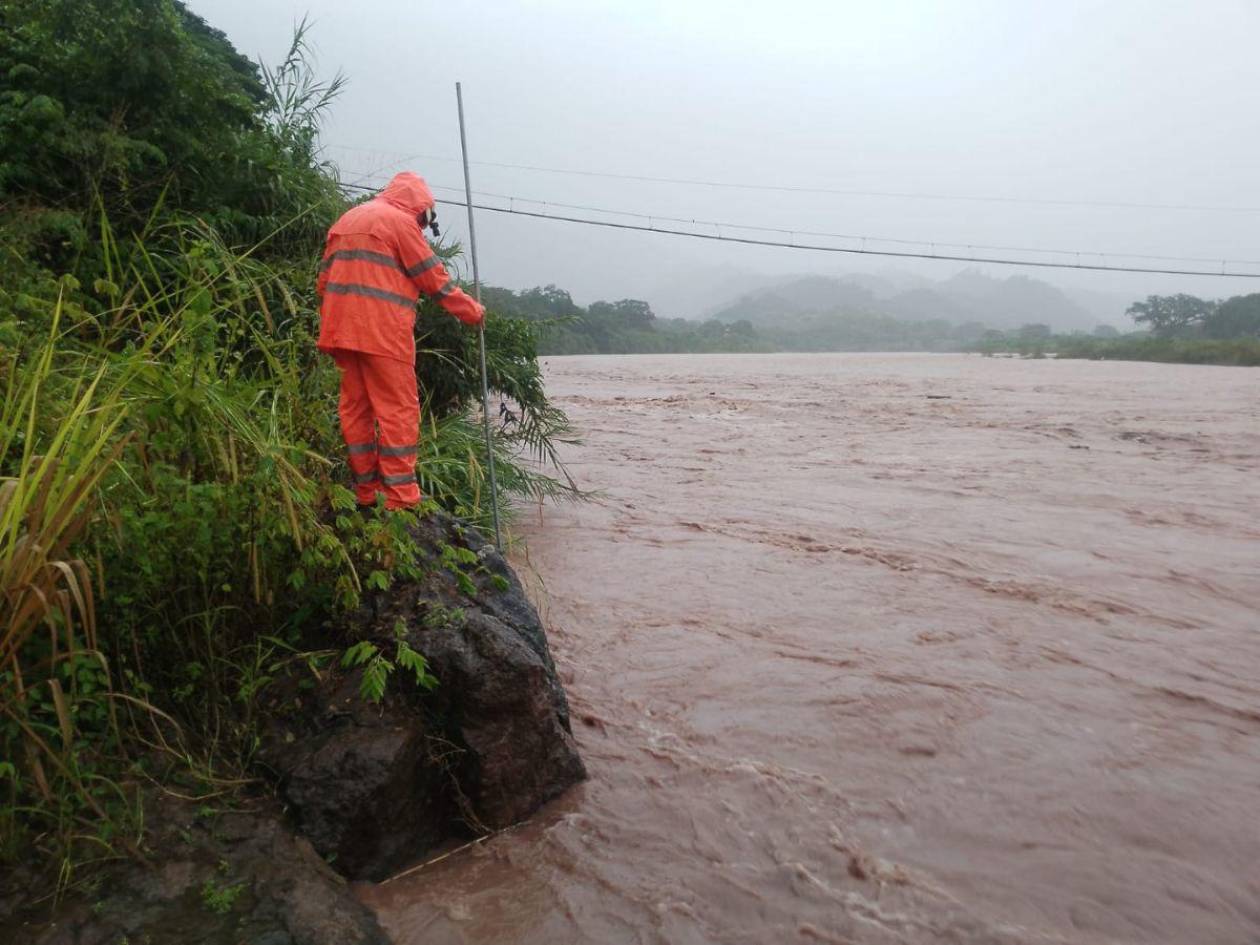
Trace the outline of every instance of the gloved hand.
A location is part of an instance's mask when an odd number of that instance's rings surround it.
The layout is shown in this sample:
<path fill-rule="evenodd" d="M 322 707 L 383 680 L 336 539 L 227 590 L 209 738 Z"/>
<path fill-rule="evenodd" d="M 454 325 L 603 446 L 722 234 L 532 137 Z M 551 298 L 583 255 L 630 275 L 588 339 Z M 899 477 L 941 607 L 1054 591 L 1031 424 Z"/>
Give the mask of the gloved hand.
<path fill-rule="evenodd" d="M 485 317 L 485 308 L 470 295 L 459 289 L 456 289 L 440 301 L 446 310 L 464 324 L 474 327 L 481 325 Z"/>

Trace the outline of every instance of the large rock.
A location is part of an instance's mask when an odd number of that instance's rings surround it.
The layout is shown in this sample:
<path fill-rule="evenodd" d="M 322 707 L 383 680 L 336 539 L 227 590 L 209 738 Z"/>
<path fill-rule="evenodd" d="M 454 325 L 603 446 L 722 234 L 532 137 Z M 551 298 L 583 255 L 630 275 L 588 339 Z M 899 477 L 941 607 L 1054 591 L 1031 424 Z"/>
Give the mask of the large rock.
<path fill-rule="evenodd" d="M 383 703 L 372 705 L 359 696 L 360 670 L 311 673 L 303 666 L 273 683 L 260 762 L 271 769 L 284 811 L 272 796 L 222 798 L 221 804 L 247 808 L 218 812 L 151 790 L 145 797 L 145 861 L 117 860 L 95 874 L 95 890 L 73 893 L 49 918 L 47 901 L 32 907 L 42 887 L 32 874 L 0 874 L 0 942 L 30 942 L 36 945 L 116 945 L 122 941 L 206 945 L 388 945 L 373 915 L 356 900 L 343 877 L 381 879 L 445 841 L 511 825 L 586 776 L 571 735 L 568 709 L 537 614 L 501 555 L 447 516 L 436 516 L 416 528 L 413 538 L 428 566 L 423 580 L 395 582 L 334 633 L 374 642 L 392 658 L 399 635 L 425 657 L 440 685 L 425 692 L 400 667 L 393 672 Z M 452 569 L 451 556 L 473 559 Z"/>
<path fill-rule="evenodd" d="M 345 628 L 354 638 L 370 640 L 392 658 L 398 634 L 424 656 L 439 685 L 426 693 L 400 668 L 392 673 L 384 701 L 372 706 L 357 695 L 361 672 L 335 672 L 311 690 L 293 679 L 277 688 L 276 720 L 267 733 L 260 759 L 271 767 L 299 832 L 338 870 L 349 877 L 380 880 L 451 838 L 472 836 L 516 823 L 586 775 L 571 734 L 567 701 L 558 680 L 541 623 L 514 573 L 493 548 L 447 516 L 434 516 L 413 533 L 427 565 L 426 577 L 417 581 L 396 580 L 389 590 L 377 594 Z M 444 548 L 474 552 L 477 561 L 451 567 L 452 551 Z"/>
<path fill-rule="evenodd" d="M 303 839 L 295 837 L 272 799 L 254 798 L 251 810 L 213 812 L 165 794 L 152 793 L 146 800 L 146 864 L 132 859 L 117 861 L 96 874 L 94 891 L 74 890 L 49 919 L 46 907 L 0 919 L 0 941 L 38 945 L 117 945 L 124 942 L 201 945 L 388 945 L 389 941 L 368 909 L 355 899 L 345 880 L 331 869 Z M 38 890 L 17 890 L 13 904 L 35 898 Z M 0 915 L 8 912 L 0 894 Z"/>

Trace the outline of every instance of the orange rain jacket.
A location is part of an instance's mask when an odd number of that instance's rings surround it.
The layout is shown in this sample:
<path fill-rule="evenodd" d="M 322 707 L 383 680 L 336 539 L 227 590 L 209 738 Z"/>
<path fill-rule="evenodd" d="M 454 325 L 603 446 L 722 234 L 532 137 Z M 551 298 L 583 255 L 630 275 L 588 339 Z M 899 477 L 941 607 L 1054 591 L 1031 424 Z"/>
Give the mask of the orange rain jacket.
<path fill-rule="evenodd" d="M 414 323 L 416 302 L 420 293 L 436 299 L 448 313 L 469 325 L 481 324 L 485 308 L 453 284 L 448 273 L 423 236 L 417 217 L 435 206 L 434 198 L 424 180 L 410 171 L 397 174 L 377 197 L 344 213 L 329 232 L 317 282 L 321 319 L 318 349 L 327 352 L 343 349 L 415 363 Z"/>

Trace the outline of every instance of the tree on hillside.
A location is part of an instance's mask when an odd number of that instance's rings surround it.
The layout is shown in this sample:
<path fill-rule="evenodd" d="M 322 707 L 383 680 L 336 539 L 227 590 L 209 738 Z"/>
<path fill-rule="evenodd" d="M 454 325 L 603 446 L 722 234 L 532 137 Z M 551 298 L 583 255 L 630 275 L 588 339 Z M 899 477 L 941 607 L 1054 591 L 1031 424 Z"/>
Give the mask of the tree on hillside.
<path fill-rule="evenodd" d="M 967 321 L 949 328 L 950 337 L 965 345 L 973 344 L 983 336 L 987 328 L 983 323 L 976 321 Z"/>
<path fill-rule="evenodd" d="M 1148 327 L 1153 334 L 1162 337 L 1188 337 L 1194 335 L 1204 320 L 1215 311 L 1218 303 L 1186 294 L 1178 294 L 1170 296 L 1148 296 L 1146 300 L 1133 303 L 1126 311 L 1138 324 Z"/>
<path fill-rule="evenodd" d="M 341 207 L 335 181 L 312 163 L 310 149 L 318 112 L 341 83 L 295 85 L 302 49 L 301 28 L 287 62 L 278 73 L 264 72 L 236 51 L 223 36 L 175 0 L 8 0 L 0 6 L 0 191 L 0 220 L 24 257 L 57 270 L 89 267 L 101 208 L 123 236 L 147 226 L 156 211 L 204 219 L 233 243 L 252 243 L 285 226 L 285 241 L 316 242 Z M 271 242 L 268 249 L 287 250 L 284 240 Z"/>
<path fill-rule="evenodd" d="M 567 317 L 580 316 L 584 311 L 573 302 L 571 295 L 565 290 L 559 288 L 552 284 L 542 287 L 537 287 L 519 292 L 517 296 L 518 303 L 523 311 L 529 314 L 548 317 Z"/>
<path fill-rule="evenodd" d="M 642 300 L 625 299 L 615 302 L 597 301 L 588 307 L 588 317 L 604 321 L 626 330 L 650 330 L 656 317 L 648 303 Z"/>
<path fill-rule="evenodd" d="M 1213 312 L 1203 319 L 1202 332 L 1207 337 L 1217 339 L 1229 339 L 1247 337 L 1260 337 L 1260 294 L 1252 294 L 1244 296 L 1237 296 L 1220 303 Z"/>
<path fill-rule="evenodd" d="M 1041 323 L 1024 324 L 1018 331 L 1018 335 L 1021 340 L 1028 341 L 1042 340 L 1049 339 L 1053 333 L 1051 329 L 1048 325 Z"/>

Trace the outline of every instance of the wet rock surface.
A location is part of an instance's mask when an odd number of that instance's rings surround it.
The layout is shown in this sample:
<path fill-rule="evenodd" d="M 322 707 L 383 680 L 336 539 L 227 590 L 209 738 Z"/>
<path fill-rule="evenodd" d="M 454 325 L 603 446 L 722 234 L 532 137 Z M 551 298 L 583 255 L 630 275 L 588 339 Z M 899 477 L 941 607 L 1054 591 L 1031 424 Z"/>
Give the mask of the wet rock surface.
<path fill-rule="evenodd" d="M 222 811 L 163 795 L 152 798 L 146 806 L 149 830 L 145 851 L 151 862 L 119 861 L 98 874 L 86 890 L 75 891 L 57 908 L 52 922 L 37 913 L 0 921 L 0 941 L 38 945 L 117 945 L 121 942 L 194 945 L 389 945 L 373 915 L 356 901 L 348 883 L 285 825 L 282 812 L 272 800 L 259 801 L 248 810 Z M 34 890 L 12 889 L 14 898 L 34 895 Z M 0 915 L 15 903 L 0 901 Z"/>
<path fill-rule="evenodd" d="M 298 830 L 347 877 L 379 881 L 451 838 L 468 837 L 516 823 L 586 775 L 571 734 L 566 696 L 558 680 L 541 623 L 515 575 L 494 548 L 447 516 L 435 516 L 418 527 L 415 538 L 427 557 L 424 579 L 396 583 L 367 603 L 353 621 L 353 636 L 374 642 L 384 654 L 393 653 L 400 638 L 424 656 L 437 687 L 425 692 L 401 669 L 392 674 L 385 697 L 378 706 L 359 698 L 360 671 L 334 675 L 314 688 L 281 687 L 261 758 L 272 770 Z"/>
<path fill-rule="evenodd" d="M 455 520 L 439 514 L 412 528 L 424 576 L 371 594 L 361 610 L 321 642 L 339 655 L 349 640 L 367 640 L 392 659 L 401 638 L 424 657 L 437 686 L 425 690 L 401 665 L 391 674 L 384 700 L 374 705 L 359 695 L 362 670 L 295 660 L 289 674 L 273 682 L 258 761 L 266 777 L 259 798 L 234 800 L 235 811 L 151 791 L 146 802 L 145 863 L 128 859 L 108 865 L 57 907 L 53 922 L 33 880 L 14 875 L 0 878 L 0 940 L 45 945 L 158 945 L 385 945 L 388 941 L 369 910 L 357 901 L 345 878 L 380 880 L 450 840 L 471 837 L 516 823 L 586 775 L 571 733 L 567 701 L 555 671 L 541 622 L 515 575 L 496 551 Z"/>

